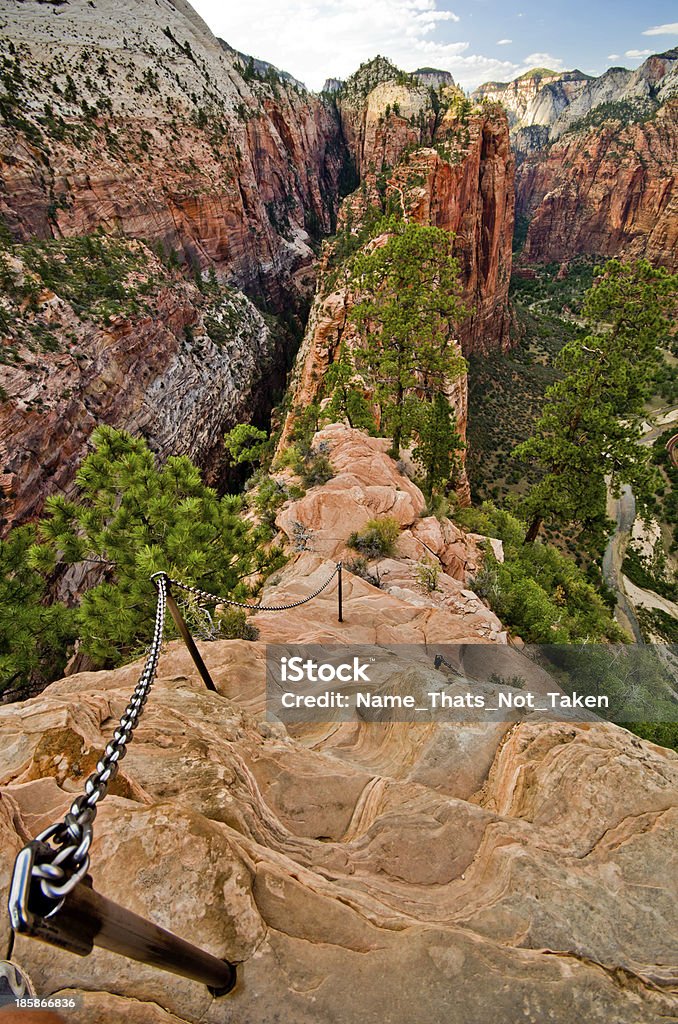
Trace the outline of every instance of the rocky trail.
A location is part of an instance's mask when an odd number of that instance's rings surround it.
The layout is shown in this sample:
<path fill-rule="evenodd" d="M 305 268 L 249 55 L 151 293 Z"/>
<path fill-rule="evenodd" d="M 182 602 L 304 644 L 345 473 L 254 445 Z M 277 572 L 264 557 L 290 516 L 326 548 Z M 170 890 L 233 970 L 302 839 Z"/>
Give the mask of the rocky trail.
<path fill-rule="evenodd" d="M 335 425 L 321 433 L 336 471 L 333 479 L 280 510 L 277 523 L 290 542 L 293 522 L 302 521 L 313 531 L 313 550 L 298 552 L 262 591 L 265 604 L 287 604 L 316 590 L 343 551 L 336 541 L 379 512 L 390 511 L 402 526 L 395 554 L 382 569 L 382 589 L 347 572 L 343 625 L 336 620 L 336 595 L 329 589 L 289 614 L 252 616 L 261 638 L 198 644 L 219 692 L 207 692 L 184 645 L 169 642 L 161 654 L 159 675 L 124 763 L 96 819 L 91 871 L 97 891 L 217 955 L 238 962 L 238 983 L 232 994 L 214 1000 L 204 987 L 98 949 L 87 959 L 18 936 L 14 953 L 42 994 L 76 994 L 80 1000 L 67 1019 L 89 1024 L 124 1018 L 135 1024 L 325 1022 L 489 1024 L 497 1020 L 651 1024 L 677 1019 L 678 942 L 672 894 L 676 883 L 678 756 L 606 723 L 545 723 L 535 714 L 520 722 L 420 724 L 365 722 L 289 726 L 265 719 L 265 643 L 351 641 L 384 645 L 457 639 L 505 643 L 493 616 L 468 587 L 487 541 L 424 515 L 423 496 L 386 454 L 387 442 Z M 28 838 L 62 816 L 109 740 L 141 669 L 138 662 L 113 671 L 71 675 L 29 701 L 0 708 L 0 888 L 5 898 L 14 855 Z M 439 560 L 440 590 L 428 595 L 417 588 L 415 570 L 423 551 Z M 400 670 L 455 687 L 447 676 L 421 660 Z M 0 918 L 0 943 L 7 945 L 7 921 Z"/>

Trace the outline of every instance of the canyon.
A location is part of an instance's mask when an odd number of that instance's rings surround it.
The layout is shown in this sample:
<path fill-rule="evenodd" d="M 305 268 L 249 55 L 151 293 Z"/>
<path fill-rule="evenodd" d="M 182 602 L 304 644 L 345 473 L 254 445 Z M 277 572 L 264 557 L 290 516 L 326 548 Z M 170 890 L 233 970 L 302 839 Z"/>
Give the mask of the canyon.
<path fill-rule="evenodd" d="M 389 440 L 334 421 L 295 435 L 301 419 L 324 402 L 323 381 L 344 347 L 357 344 L 351 257 L 388 242 L 388 216 L 449 231 L 467 314 L 454 331 L 456 351 L 477 361 L 510 348 L 514 326 L 509 298 L 515 216 L 524 234 L 519 265 L 611 255 L 640 255 L 675 266 L 676 56 L 653 56 L 636 73 L 613 69 L 601 78 L 538 69 L 513 83 L 490 83 L 469 99 L 444 72 L 424 68 L 409 76 L 380 56 L 316 96 L 295 79 L 217 39 L 185 0 L 75 0 L 0 2 L 0 404 L 0 526 L 35 521 L 48 495 L 70 494 L 96 424 L 107 423 L 144 437 L 160 460 L 179 452 L 195 459 L 207 481 L 225 489 L 223 432 L 237 423 L 271 424 L 278 437 L 272 464 L 247 484 L 244 518 L 269 528 L 256 542 L 281 552 L 245 624 L 252 639 L 197 639 L 217 692 L 207 691 L 186 648 L 176 639 L 162 644 L 157 678 L 125 758 L 95 819 L 91 877 L 100 893 L 238 966 L 238 986 L 221 1000 L 197 984 L 99 949 L 86 959 L 18 935 L 13 952 L 43 995 L 77 996 L 73 1024 L 217 1024 L 221 1021 L 461 1024 L 477 1022 L 664 1024 L 675 1017 L 678 951 L 675 911 L 678 754 L 583 711 L 554 722 L 537 711 L 513 711 L 507 721 L 388 721 L 372 706 L 356 721 L 282 723 L 266 705 L 267 645 L 375 645 L 389 654 L 388 679 L 459 699 L 470 689 L 495 704 L 535 679 L 549 693 L 555 685 L 488 602 L 500 568 L 516 574 L 515 599 L 542 609 L 536 576 L 525 576 L 510 543 L 456 509 L 471 502 L 463 465 L 453 498 L 436 506 L 419 488 L 410 450 L 391 457 Z M 142 660 L 92 673 L 76 653 L 61 678 L 33 697 L 0 706 L 0 895 L 6 905 L 14 857 L 29 839 L 62 817 L 97 765 L 143 669 Z M 436 656 L 445 644 L 461 644 L 470 659 L 487 651 L 506 654 L 512 674 L 479 681 Z M 466 368 L 445 388 L 463 442 L 469 417 Z M 355 537 L 377 520 L 395 533 L 377 556 L 360 557 Z M 566 582 L 581 605 L 602 600 L 572 563 Z M 569 611 L 569 594 L 557 587 L 552 630 Z M 322 587 L 343 562 L 343 618 L 338 617 L 336 583 Z M 329 467 L 321 483 L 304 477 L 315 459 Z M 555 576 L 553 548 L 536 569 Z M 2 914 L 0 942 L 9 945 L 8 919 Z"/>
<path fill-rule="evenodd" d="M 9 353 L 0 366 L 3 429 L 0 453 L 7 524 L 34 518 L 48 494 L 68 492 L 96 420 L 142 433 L 162 457 L 172 447 L 195 458 L 217 484 L 222 430 L 246 418 L 263 421 L 280 394 L 315 287 L 319 240 L 335 230 L 341 198 L 361 181 L 378 204 L 377 180 L 395 175 L 388 192 L 420 178 L 411 218 L 454 232 L 469 316 L 459 329 L 460 344 L 466 353 L 508 346 L 514 165 L 503 111 L 475 111 L 464 125 L 451 112 L 448 100 L 462 96 L 449 77 L 430 71 L 402 86 L 402 73 L 378 57 L 330 99 L 311 95 L 298 83 L 263 64 L 258 71 L 212 33 L 186 3 L 158 3 L 140 23 L 133 0 L 96 5 L 77 0 L 60 8 L 32 3 L 0 8 L 0 30 L 11 40 L 1 61 L 6 113 L 0 132 L 0 209 L 8 288 L 20 291 L 27 268 L 22 247 L 102 234 L 143 244 L 148 273 L 164 276 L 169 287 L 146 298 L 144 316 L 117 313 L 97 320 L 69 308 L 57 285 L 28 278 L 40 295 L 20 308 L 23 329 L 7 328 Z M 217 299 L 229 305 L 235 329 L 228 351 L 208 332 Z M 453 393 L 462 433 L 466 416 L 464 380 Z M 203 299 L 207 279 L 220 291 Z M 324 302 L 322 281 L 315 304 Z M 190 280 L 177 281 L 177 267 Z"/>

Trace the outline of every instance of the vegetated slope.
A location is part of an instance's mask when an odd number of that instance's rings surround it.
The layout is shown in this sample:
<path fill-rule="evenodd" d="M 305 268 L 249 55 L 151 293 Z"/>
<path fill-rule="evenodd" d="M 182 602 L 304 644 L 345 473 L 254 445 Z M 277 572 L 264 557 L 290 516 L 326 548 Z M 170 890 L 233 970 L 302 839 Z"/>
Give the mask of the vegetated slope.
<path fill-rule="evenodd" d="M 251 621 L 261 630 L 260 642 L 233 640 L 200 645 L 220 693 L 207 693 L 186 650 L 176 642 L 164 649 L 157 682 L 122 767 L 97 815 L 91 865 L 96 889 L 221 957 L 238 961 L 240 984 L 222 1003 L 214 1003 L 204 987 L 97 950 L 87 960 L 19 936 L 14 952 L 44 994 L 79 994 L 74 1022 L 123 1016 L 133 1022 L 219 1021 L 225 1012 L 262 1024 L 275 1024 L 281 1013 L 298 1021 L 463 1023 L 496 1019 L 552 1020 L 659 1024 L 670 1016 L 676 989 L 675 918 L 669 868 L 675 828 L 676 755 L 601 722 L 541 724 L 532 712 L 520 723 L 382 723 L 373 714 L 353 723 L 289 725 L 265 720 L 265 641 L 398 645 L 391 682 L 402 673 L 409 690 L 463 693 L 469 683 L 432 664 L 436 643 L 506 641 L 494 617 L 467 586 L 491 545 L 444 520 L 423 516 L 424 496 L 385 453 L 388 442 L 333 424 L 314 439 L 328 450 L 336 476 L 278 509 L 277 522 L 296 555 L 261 594 L 268 605 L 300 600 L 326 580 L 352 531 L 387 513 L 397 521 L 396 547 L 380 564 L 380 584 L 346 572 L 343 624 L 336 621 L 336 592 L 328 591 L 289 614 L 257 613 Z M 0 887 L 6 897 L 13 856 L 31 835 L 60 818 L 104 746 L 141 669 L 138 663 L 112 672 L 84 673 L 54 684 L 34 700 L 0 709 Z M 503 644 L 519 675 L 532 674 L 533 663 Z M 416 572 L 422 560 L 439 567 L 434 590 Z M 499 683 L 474 685 L 495 702 Z M 301 551 L 297 523 L 307 527 Z M 400 645 L 415 644 L 408 659 Z"/>

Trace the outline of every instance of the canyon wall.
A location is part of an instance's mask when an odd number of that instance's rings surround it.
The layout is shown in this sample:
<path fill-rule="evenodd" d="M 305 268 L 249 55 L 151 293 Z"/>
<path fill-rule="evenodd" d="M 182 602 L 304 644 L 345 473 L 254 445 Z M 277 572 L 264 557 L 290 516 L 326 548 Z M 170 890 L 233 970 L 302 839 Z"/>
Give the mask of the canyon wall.
<path fill-rule="evenodd" d="M 563 261 L 578 256 L 645 256 L 654 263 L 672 268 L 677 265 L 678 213 L 675 172 L 678 135 L 678 49 L 650 57 L 634 71 L 613 67 L 597 79 L 577 72 L 557 73 L 539 69 L 509 83 L 490 83 L 475 92 L 475 99 L 500 101 L 508 110 L 512 143 L 518 162 L 516 177 L 516 214 L 526 235 L 520 261 Z"/>
<path fill-rule="evenodd" d="M 544 153 L 526 160 L 518 166 L 516 216 L 525 218 L 529 225 L 522 256 L 526 261 L 560 261 L 584 254 L 599 256 L 645 256 L 654 263 L 674 270 L 678 265 L 678 198 L 675 155 L 678 150 L 678 99 L 663 106 L 650 122 L 625 125 L 615 121 L 584 132 L 564 135 Z"/>
<path fill-rule="evenodd" d="M 232 423 L 248 419 L 254 411 L 266 412 L 265 400 L 284 360 L 283 341 L 246 296 L 214 283 L 206 294 L 178 273 L 169 271 L 142 243 L 116 243 L 133 260 L 138 286 L 128 299 L 93 316 L 80 315 L 75 297 L 70 301 L 47 287 L 16 256 L 4 265 L 15 287 L 11 312 L 13 323 L 0 367 L 0 484 L 6 500 L 0 510 L 6 526 L 38 516 L 46 495 L 70 492 L 79 463 L 87 453 L 89 436 L 99 423 L 122 426 L 133 434 L 143 435 L 162 459 L 172 454 L 188 454 L 201 464 L 209 482 L 218 482 L 223 459 L 222 431 L 225 420 Z M 23 310 L 28 280 L 35 289 L 35 312 Z M 107 245 L 103 238 L 94 259 L 107 259 Z"/>
<path fill-rule="evenodd" d="M 0 471 L 5 499 L 2 515 L 11 524 L 37 515 L 47 494 L 68 491 L 92 430 L 100 422 L 143 434 L 158 454 L 186 453 L 199 462 L 211 480 L 219 479 L 222 430 L 240 421 L 265 416 L 282 390 L 293 351 L 292 334 L 264 319 L 249 298 L 300 328 L 315 282 L 315 240 L 334 229 L 344 151 L 336 110 L 276 73 L 248 75 L 238 54 L 216 39 L 187 3 L 140 5 L 129 0 L 49 5 L 32 2 L 0 6 L 0 276 L 0 429 Z M 124 245 L 125 238 L 144 264 L 143 308 L 123 302 L 95 311 L 99 298 L 134 289 L 132 279 L 116 282 L 98 238 Z M 63 289 L 57 261 L 62 260 L 67 277 L 76 268 L 74 295 Z M 40 277 L 46 260 L 52 271 L 47 282 Z"/>
<path fill-rule="evenodd" d="M 454 86 L 432 91 L 416 82 L 404 82 L 390 63 L 380 58 L 363 67 L 337 94 L 346 139 L 363 182 L 359 190 L 344 200 L 339 216 L 339 240 L 326 247 L 319 271 L 318 288 L 290 386 L 292 410 L 283 427 L 281 445 L 289 441 L 297 414 L 322 395 L 324 375 L 345 342 L 350 348 L 359 343 L 350 313 L 360 296 L 356 295 L 342 260 L 343 247 L 350 251 L 371 237 L 364 226 L 380 212 L 394 211 L 406 221 L 431 225 L 453 233 L 467 315 L 458 325 L 458 346 L 464 354 L 484 353 L 509 346 L 508 291 L 511 273 L 514 196 L 514 167 L 506 117 L 498 105 L 473 108 Z M 453 380 L 447 390 L 462 441 L 466 439 L 468 388 L 466 373 Z M 463 505 L 470 501 L 469 483 L 463 470 L 457 493 Z"/>
<path fill-rule="evenodd" d="M 513 130 L 536 125 L 551 125 L 568 106 L 583 93 L 592 77 L 578 70 L 567 72 L 555 72 L 548 69 L 535 69 L 509 82 L 491 82 L 483 84 L 473 94 L 473 98 L 478 101 L 488 100 L 501 103 L 507 110 L 510 125 Z"/>
<path fill-rule="evenodd" d="M 464 97 L 448 77 L 425 71 L 414 80 L 380 58 L 366 66 L 329 101 L 309 94 L 300 84 L 263 63 L 248 66 L 242 56 L 214 36 L 188 4 L 160 2 L 141 12 L 134 0 L 77 0 L 62 6 L 29 1 L 0 7 L 0 34 L 6 40 L 0 65 L 0 257 L 7 266 L 0 303 L 3 447 L 0 453 L 8 520 L 18 522 L 37 514 L 47 494 L 68 490 L 92 429 L 98 421 L 142 433 L 161 456 L 171 450 L 188 453 L 218 480 L 220 435 L 233 423 L 267 413 L 282 388 L 294 347 L 290 332 L 274 330 L 243 296 L 300 328 L 315 288 L 318 241 L 335 230 L 340 196 L 361 181 L 372 201 L 389 203 L 408 192 L 406 217 L 454 231 L 469 314 L 458 335 L 464 352 L 481 352 L 508 345 L 508 303 L 513 215 L 513 166 L 505 117 L 498 108 L 466 109 Z M 69 243 L 97 236 L 138 241 L 149 271 L 166 285 L 150 289 L 142 308 L 92 315 L 86 301 L 63 292 L 57 275 L 42 281 L 38 264 L 46 258 L 70 261 Z M 210 333 L 217 290 L 240 310 L 226 346 L 223 329 Z M 465 381 L 452 390 L 462 434 L 466 416 Z M 21 298 L 24 276 L 35 296 Z"/>
<path fill-rule="evenodd" d="M 133 0 L 104 0 L 93 6 L 82 0 L 56 7 L 30 0 L 0 13 L 0 31 L 6 39 L 2 64 L 5 122 L 0 133 L 0 214 L 15 239 L 82 234 L 102 230 L 161 244 L 197 270 L 213 265 L 218 274 L 257 298 L 264 298 L 275 308 L 298 303 L 300 283 L 310 293 L 313 256 L 310 239 L 332 231 L 343 155 L 334 109 L 282 77 L 245 78 L 241 57 L 215 38 L 187 4 L 148 4 L 142 12 Z"/>

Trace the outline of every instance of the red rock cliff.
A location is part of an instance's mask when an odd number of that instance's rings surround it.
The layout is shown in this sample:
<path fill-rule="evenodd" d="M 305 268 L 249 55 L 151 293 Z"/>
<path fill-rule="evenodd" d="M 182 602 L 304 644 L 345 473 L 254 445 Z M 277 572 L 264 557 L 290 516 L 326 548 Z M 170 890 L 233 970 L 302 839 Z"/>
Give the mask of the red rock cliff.
<path fill-rule="evenodd" d="M 18 5 L 4 20 L 3 83 L 7 91 L 4 124 L 0 123 L 0 213 L 15 239 L 71 235 L 103 230 L 162 244 L 195 269 L 213 265 L 219 275 L 279 308 L 309 292 L 313 255 L 309 236 L 330 232 L 336 211 L 337 182 L 343 160 L 335 109 L 287 82 L 245 77 L 239 56 L 219 42 L 187 5 L 148 5 L 142 23 L 133 1 L 90 3 L 74 0 L 55 15 L 51 5 Z"/>
<path fill-rule="evenodd" d="M 587 132 L 565 135 L 545 152 L 525 160 L 518 168 L 516 213 L 530 222 L 522 256 L 527 261 L 561 261 L 581 254 L 645 256 L 653 262 L 671 268 L 678 266 L 678 196 L 676 192 L 676 153 L 678 149 L 678 99 L 663 105 L 654 119 L 624 127 L 617 121 Z"/>

